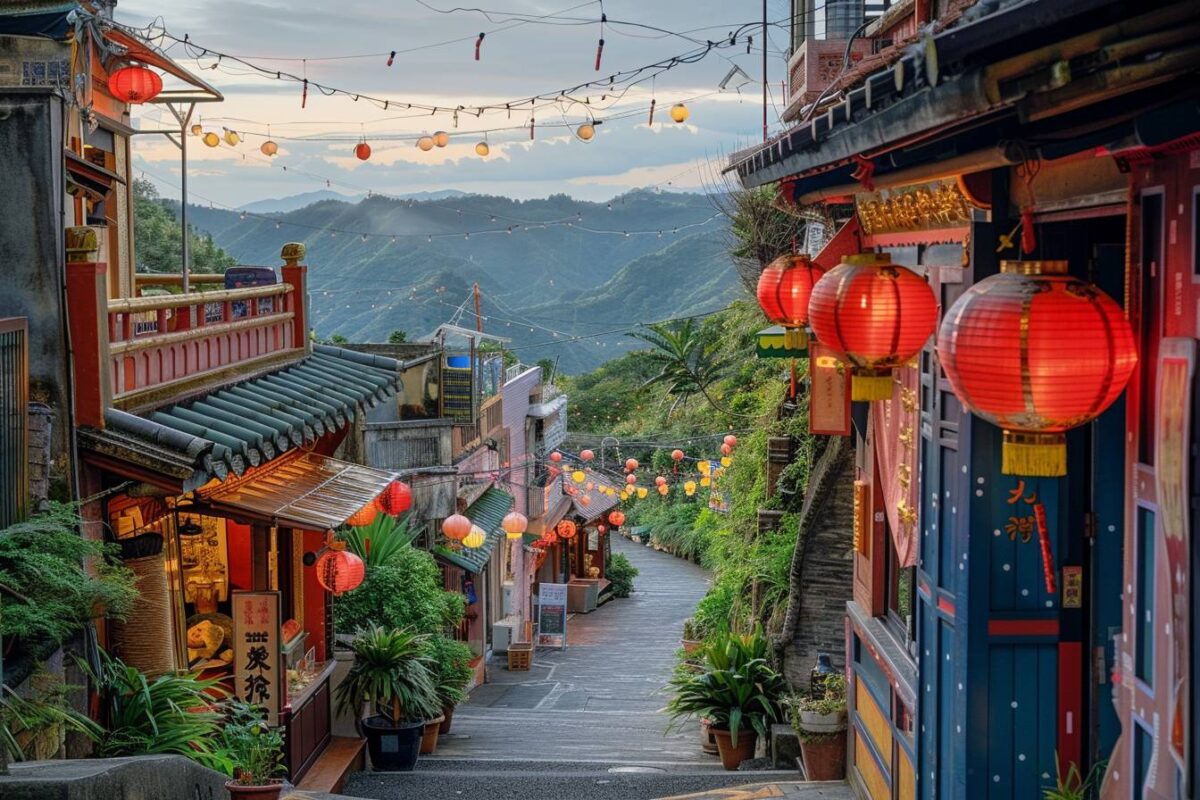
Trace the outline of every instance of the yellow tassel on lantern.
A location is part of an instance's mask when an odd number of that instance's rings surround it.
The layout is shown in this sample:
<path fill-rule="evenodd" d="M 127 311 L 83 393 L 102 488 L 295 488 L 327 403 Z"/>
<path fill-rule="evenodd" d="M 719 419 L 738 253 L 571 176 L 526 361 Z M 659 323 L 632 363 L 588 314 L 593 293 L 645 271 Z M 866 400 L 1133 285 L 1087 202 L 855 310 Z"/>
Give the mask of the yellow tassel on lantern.
<path fill-rule="evenodd" d="M 576 483 L 582 484 L 586 479 L 586 475 L 583 471 L 577 470 L 571 473 L 572 480 Z"/>
<path fill-rule="evenodd" d="M 1066 444 L 1065 435 L 1060 433 L 1031 433 L 1005 430 L 1003 434 L 1002 455 L 1002 474 L 1032 477 L 1060 477 L 1066 475 Z"/>
<path fill-rule="evenodd" d="M 891 370 L 886 370 L 881 373 L 876 371 L 854 372 L 852 378 L 852 400 L 858 402 L 867 402 L 881 400 L 888 400 L 892 398 L 895 383 Z"/>

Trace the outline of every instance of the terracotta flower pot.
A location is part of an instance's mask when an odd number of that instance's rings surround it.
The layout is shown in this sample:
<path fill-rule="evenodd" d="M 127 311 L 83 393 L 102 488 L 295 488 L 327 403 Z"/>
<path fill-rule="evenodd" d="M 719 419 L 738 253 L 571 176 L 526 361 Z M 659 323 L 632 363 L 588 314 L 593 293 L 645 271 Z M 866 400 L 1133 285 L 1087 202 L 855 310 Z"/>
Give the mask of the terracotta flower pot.
<path fill-rule="evenodd" d="M 278 800 L 283 787 L 282 781 L 275 780 L 268 784 L 255 786 L 238 784 L 235 780 L 225 782 L 226 788 L 233 800 L 240 798 L 249 798 L 253 800 Z"/>
<path fill-rule="evenodd" d="M 834 733 L 816 735 L 800 733 L 800 745 L 806 777 L 811 781 L 841 781 L 845 778 L 846 758 L 846 732 L 844 729 Z"/>
<path fill-rule="evenodd" d="M 718 755 L 718 746 L 712 732 L 711 723 L 706 719 L 701 719 L 700 724 L 700 734 L 702 751 L 706 754 L 711 755 Z"/>
<path fill-rule="evenodd" d="M 436 752 L 440 728 L 445 719 L 444 715 L 425 722 L 423 732 L 420 751 L 420 754 L 432 754 Z"/>
<path fill-rule="evenodd" d="M 695 640 L 681 639 L 681 644 L 685 654 L 692 654 L 699 650 L 702 646 L 703 642 Z"/>
<path fill-rule="evenodd" d="M 447 706 L 443 708 L 443 720 L 438 731 L 442 735 L 449 734 L 451 727 L 455 706 Z"/>
<path fill-rule="evenodd" d="M 732 743 L 731 731 L 713 728 L 711 731 L 716 740 L 719 754 L 724 768 L 730 771 L 736 770 L 741 762 L 753 758 L 757 741 L 757 732 L 747 729 L 739 730 L 736 747 Z"/>

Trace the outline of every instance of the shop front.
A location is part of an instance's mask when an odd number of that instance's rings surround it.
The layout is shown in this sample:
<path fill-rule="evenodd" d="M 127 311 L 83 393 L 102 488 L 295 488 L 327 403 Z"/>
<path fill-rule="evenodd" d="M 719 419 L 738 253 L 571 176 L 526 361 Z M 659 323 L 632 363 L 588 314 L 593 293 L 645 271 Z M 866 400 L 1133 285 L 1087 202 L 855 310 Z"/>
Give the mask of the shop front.
<path fill-rule="evenodd" d="M 333 670 L 332 592 L 347 589 L 354 578 L 335 555 L 331 533 L 357 515 L 375 511 L 376 501 L 396 477 L 395 473 L 341 461 L 329 455 L 341 444 L 359 407 L 386 397 L 393 378 L 383 361 L 335 363 L 341 355 L 325 352 L 284 370 L 214 392 L 192 401 L 136 415 L 109 409 L 104 429 L 80 429 L 88 479 L 102 497 L 84 508 L 85 514 L 104 520 L 127 565 L 138 576 L 140 599 L 127 620 L 110 625 L 103 636 L 108 651 L 149 676 L 183 671 L 218 680 L 231 694 L 266 708 L 268 718 L 284 728 L 289 778 L 298 783 L 332 738 L 329 678 Z M 342 381 L 342 371 L 356 372 L 355 385 Z"/>

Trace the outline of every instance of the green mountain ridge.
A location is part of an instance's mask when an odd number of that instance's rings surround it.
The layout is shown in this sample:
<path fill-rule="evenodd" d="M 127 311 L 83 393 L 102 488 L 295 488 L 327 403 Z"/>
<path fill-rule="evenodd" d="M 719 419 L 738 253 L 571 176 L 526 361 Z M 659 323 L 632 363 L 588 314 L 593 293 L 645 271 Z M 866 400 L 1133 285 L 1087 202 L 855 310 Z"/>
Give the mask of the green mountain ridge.
<path fill-rule="evenodd" d="M 260 215 L 200 207 L 189 207 L 189 221 L 243 264 L 278 265 L 280 245 L 289 240 L 307 244 L 313 326 L 321 338 L 337 334 L 356 341 L 385 341 L 392 330 L 405 330 L 411 339 L 424 337 L 463 307 L 473 325 L 472 284 L 480 284 L 485 331 L 513 338 L 512 347 L 525 362 L 558 358 L 560 371 L 584 372 L 634 346 L 621 335 L 590 336 L 629 324 L 710 311 L 725 305 L 741 291 L 727 253 L 728 222 L 705 195 L 637 191 L 600 203 L 579 201 L 564 195 L 521 201 L 502 197 L 470 195 L 432 200 L 410 200 L 373 196 L 356 203 L 327 199 L 284 213 Z"/>

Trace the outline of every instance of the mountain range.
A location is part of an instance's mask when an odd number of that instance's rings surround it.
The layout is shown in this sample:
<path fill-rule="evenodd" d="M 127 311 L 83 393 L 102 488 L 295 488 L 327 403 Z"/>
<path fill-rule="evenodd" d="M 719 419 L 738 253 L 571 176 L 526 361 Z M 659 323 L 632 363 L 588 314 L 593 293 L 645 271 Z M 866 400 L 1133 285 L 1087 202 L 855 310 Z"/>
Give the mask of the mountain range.
<path fill-rule="evenodd" d="M 441 323 L 456 318 L 465 326 L 474 327 L 473 283 L 479 283 L 484 331 L 512 339 L 511 347 L 527 364 L 543 358 L 557 359 L 561 372 L 580 373 L 639 345 L 622 333 L 640 323 L 710 311 L 725 306 L 742 292 L 728 255 L 729 223 L 706 195 L 635 191 L 601 203 L 579 201 L 562 194 L 532 201 L 462 193 L 419 199 L 370 196 L 353 202 L 324 196 L 324 192 L 270 201 L 279 211 L 191 208 L 190 222 L 243 264 L 278 266 L 280 245 L 291 240 L 307 244 L 313 325 L 319 337 L 343 336 L 352 341 L 386 341 L 391 331 L 404 330 L 410 341 L 427 336 Z"/>

